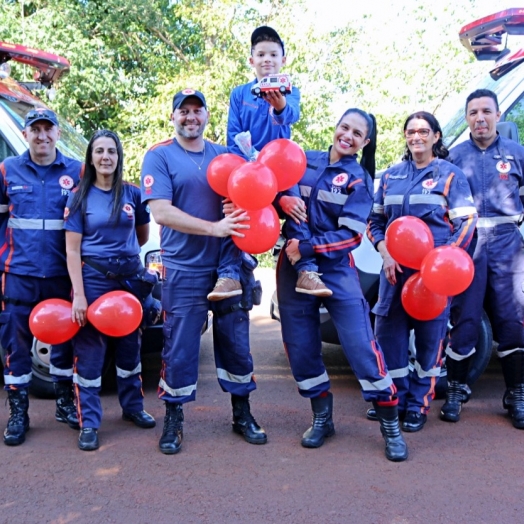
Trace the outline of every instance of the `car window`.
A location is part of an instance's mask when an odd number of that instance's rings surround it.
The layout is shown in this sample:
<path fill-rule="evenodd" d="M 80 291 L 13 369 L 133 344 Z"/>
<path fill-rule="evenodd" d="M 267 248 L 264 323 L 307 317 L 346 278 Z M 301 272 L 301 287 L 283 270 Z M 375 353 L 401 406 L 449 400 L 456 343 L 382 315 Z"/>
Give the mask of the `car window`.
<path fill-rule="evenodd" d="M 517 126 L 519 131 L 519 136 L 524 138 L 524 96 L 521 96 L 517 101 L 510 109 L 506 114 L 504 118 L 505 121 L 510 121 L 514 122 Z"/>
<path fill-rule="evenodd" d="M 6 158 L 10 156 L 15 156 L 15 154 L 3 136 L 0 133 L 0 162 L 1 162 Z"/>

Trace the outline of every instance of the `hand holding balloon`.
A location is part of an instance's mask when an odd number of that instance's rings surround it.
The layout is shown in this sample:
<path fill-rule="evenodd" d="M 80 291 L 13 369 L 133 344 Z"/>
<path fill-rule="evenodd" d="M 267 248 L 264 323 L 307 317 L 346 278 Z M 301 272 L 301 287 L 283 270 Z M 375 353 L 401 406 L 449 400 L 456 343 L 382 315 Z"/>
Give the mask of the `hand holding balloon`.
<path fill-rule="evenodd" d="M 82 295 L 83 296 L 78 296 L 74 295 L 72 306 L 71 317 L 72 321 L 78 323 L 79 326 L 83 327 L 87 322 L 87 311 L 88 307 L 86 297 Z"/>
<path fill-rule="evenodd" d="M 246 230 L 250 228 L 250 225 L 244 222 L 251 219 L 250 218 L 246 211 L 242 209 L 237 209 L 218 222 L 213 223 L 213 227 L 212 236 L 221 237 L 225 237 L 229 236 L 236 237 L 244 237 L 244 234 L 243 234 L 237 230 Z"/>
<path fill-rule="evenodd" d="M 403 273 L 401 266 L 392 258 L 387 249 L 385 242 L 383 241 L 378 243 L 377 248 L 383 260 L 383 268 L 386 278 L 390 284 L 395 285 L 397 281 L 396 272 Z"/>

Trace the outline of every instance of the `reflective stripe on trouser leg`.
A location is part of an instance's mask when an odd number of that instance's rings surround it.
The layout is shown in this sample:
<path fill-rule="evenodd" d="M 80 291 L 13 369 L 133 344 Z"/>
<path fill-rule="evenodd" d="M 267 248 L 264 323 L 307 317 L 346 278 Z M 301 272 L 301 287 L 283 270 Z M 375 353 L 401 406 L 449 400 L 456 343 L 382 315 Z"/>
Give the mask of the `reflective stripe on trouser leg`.
<path fill-rule="evenodd" d="M 213 337 L 215 362 L 217 369 L 217 376 L 220 387 L 225 392 L 240 396 L 246 396 L 256 388 L 253 372 L 253 360 L 250 352 L 249 333 L 249 315 L 247 311 L 240 309 L 224 315 L 215 315 L 213 319 Z M 217 307 L 226 308 L 230 305 L 238 304 L 240 297 L 232 297 L 218 303 Z"/>
<path fill-rule="evenodd" d="M 165 319 L 163 327 L 164 339 L 164 346 L 162 354 L 162 367 L 159 385 L 159 398 L 171 402 L 183 403 L 195 400 L 198 374 L 198 366 L 201 332 L 202 327 L 207 316 L 209 305 L 207 295 L 216 282 L 216 272 L 198 273 L 165 268 L 165 278 L 162 283 L 162 303 L 165 314 Z"/>
<path fill-rule="evenodd" d="M 75 354 L 73 379 L 77 401 L 77 408 L 79 421 L 82 428 L 99 428 L 102 416 L 102 407 L 100 399 L 101 379 L 107 344 L 107 337 L 98 332 L 89 322 L 78 333 L 73 340 L 74 354 Z"/>
<path fill-rule="evenodd" d="M 127 336 L 114 339 L 115 347 L 115 356 L 118 396 L 120 404 L 124 412 L 129 413 L 135 413 L 143 410 L 143 396 L 141 373 L 140 348 L 141 340 L 139 329 Z"/>

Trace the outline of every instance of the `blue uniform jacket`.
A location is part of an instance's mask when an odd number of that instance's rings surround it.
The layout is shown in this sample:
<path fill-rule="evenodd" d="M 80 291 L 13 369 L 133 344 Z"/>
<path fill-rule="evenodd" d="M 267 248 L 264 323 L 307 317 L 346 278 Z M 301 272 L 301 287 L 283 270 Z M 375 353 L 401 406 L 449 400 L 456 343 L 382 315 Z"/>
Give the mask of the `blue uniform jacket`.
<path fill-rule="evenodd" d="M 481 219 L 493 217 L 507 217 L 509 221 L 519 222 L 523 213 L 524 191 L 524 147 L 513 141 L 504 137 L 499 136 L 484 152 L 471 140 L 462 143 L 450 150 L 450 161 L 460 167 L 464 172 L 470 186 L 476 208 Z"/>
<path fill-rule="evenodd" d="M 308 151 L 306 155 L 307 159 L 307 169 L 299 184 L 283 194 L 300 197 L 306 202 L 309 228 L 312 239 L 300 241 L 299 249 L 302 256 L 319 256 L 334 260 L 342 258 L 360 245 L 362 237 L 366 229 L 366 222 L 372 206 L 373 185 L 370 176 L 359 164 L 356 156 L 346 156 L 336 163 L 329 164 L 329 152 Z M 286 238 L 292 238 L 288 229 L 289 218 L 283 231 Z"/>
<path fill-rule="evenodd" d="M 274 139 L 291 137 L 291 131 L 290 126 L 298 121 L 300 117 L 300 93 L 298 88 L 293 86 L 290 94 L 286 96 L 286 106 L 280 114 L 276 114 L 273 107 L 262 97 L 251 94 L 251 89 L 257 81 L 256 79 L 251 82 L 234 88 L 230 97 L 227 132 L 227 144 L 229 152 L 245 157 L 233 140 L 238 133 L 250 131 L 253 146 L 258 152 L 268 143 Z"/>
<path fill-rule="evenodd" d="M 57 150 L 56 160 L 49 166 L 43 178 L 38 174 L 28 150 L 19 156 L 6 158 L 0 166 L 0 237 L 2 241 L 0 249 L 0 270 L 16 274 L 42 278 L 68 275 L 66 263 L 65 246 L 65 233 L 63 221 L 64 209 L 71 190 L 78 184 L 84 168 L 83 163 L 63 155 Z"/>
<path fill-rule="evenodd" d="M 367 235 L 375 247 L 381 241 L 385 239 L 385 232 L 390 223 L 399 217 L 410 215 L 422 219 L 429 227 L 433 235 L 435 247 L 443 245 L 453 245 L 466 249 L 471 241 L 477 221 L 477 214 L 467 179 L 461 170 L 446 160 L 435 159 L 425 169 L 417 170 L 413 161 L 404 161 L 386 170 L 382 176 L 374 200 L 373 210 L 369 218 Z M 399 291 L 405 280 L 413 271 L 405 271 L 394 286 L 389 284 L 382 270 L 379 294 L 379 301 L 373 311 L 378 314 L 385 314 L 389 308 L 394 296 L 399 297 Z"/>

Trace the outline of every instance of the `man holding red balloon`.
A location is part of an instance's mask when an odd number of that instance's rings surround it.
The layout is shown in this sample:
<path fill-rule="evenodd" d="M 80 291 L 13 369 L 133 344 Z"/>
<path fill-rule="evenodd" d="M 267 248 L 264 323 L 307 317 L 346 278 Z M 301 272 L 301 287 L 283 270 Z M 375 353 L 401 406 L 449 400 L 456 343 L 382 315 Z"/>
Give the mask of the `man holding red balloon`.
<path fill-rule="evenodd" d="M 249 228 L 245 211 L 237 209 L 223 219 L 221 198 L 209 185 L 206 174 L 210 162 L 219 155 L 227 152 L 225 147 L 204 140 L 203 135 L 209 116 L 204 95 L 192 89 L 185 89 L 175 94 L 171 118 L 175 129 L 175 137 L 154 146 L 148 151 L 143 161 L 141 182 L 142 200 L 148 203 L 155 219 L 162 227 L 161 243 L 164 272 L 162 286 L 162 304 L 165 316 L 163 328 L 164 337 L 163 362 L 159 386 L 159 398 L 165 401 L 166 411 L 163 430 L 159 443 L 160 452 L 174 455 L 180 451 L 183 437 L 184 404 L 195 400 L 197 388 L 200 332 L 210 305 L 207 298 L 216 281 L 221 239 L 228 236 L 241 237 Z M 254 444 L 266 444 L 267 435 L 256 422 L 250 411 L 249 394 L 256 389 L 249 343 L 249 306 L 239 305 L 239 298 L 233 297 L 221 302 L 222 312 L 214 316 L 213 339 L 218 382 L 223 391 L 230 393 L 233 411 L 233 430 L 242 435 L 247 442 Z M 247 274 L 250 281 L 255 263 L 248 255 L 244 255 L 246 264 L 252 264 Z"/>
<path fill-rule="evenodd" d="M 277 90 L 264 92 L 262 96 L 253 95 L 252 87 L 268 75 L 278 74 L 286 61 L 284 44 L 277 32 L 272 27 L 262 26 L 255 29 L 251 36 L 251 50 L 250 63 L 256 74 L 256 79 L 246 84 L 236 87 L 231 94 L 228 119 L 227 140 L 228 148 L 234 154 L 228 154 L 226 158 L 217 158 L 210 167 L 209 182 L 217 192 L 233 201 L 236 206 L 250 211 L 251 231 L 243 238 L 227 238 L 222 242 L 217 284 L 207 298 L 213 302 L 242 293 L 239 277 L 242 250 L 253 254 L 262 253 L 272 248 L 278 239 L 277 227 L 278 217 L 271 204 L 278 192 L 288 189 L 300 180 L 306 169 L 305 154 L 299 146 L 289 141 L 291 134 L 291 125 L 297 122 L 300 116 L 300 92 L 296 86 L 291 88 L 291 93 L 286 96 Z M 318 276 L 318 266 L 313 256 L 300 261 L 296 268 L 298 274 L 297 291 L 318 296 L 330 296 L 333 292 L 328 289 Z M 251 140 L 247 147 L 239 141 L 239 134 L 250 133 Z M 252 161 L 253 152 L 258 155 L 255 163 L 242 163 L 242 157 Z M 219 180 L 219 169 L 222 176 Z"/>
<path fill-rule="evenodd" d="M 462 404 L 468 400 L 470 391 L 467 385 L 468 370 L 475 351 L 484 300 L 488 300 L 494 337 L 499 343 L 497 351 L 501 363 L 506 386 L 502 405 L 507 409 L 515 428 L 524 429 L 524 246 L 519 227 L 523 217 L 524 181 L 524 148 L 516 142 L 498 135 L 496 125 L 500 117 L 497 95 L 491 91 L 483 89 L 472 92 L 466 100 L 465 114 L 470 130 L 470 139 L 453 148 L 450 152 L 451 161 L 463 170 L 468 180 L 479 215 L 476 233 L 470 249 L 475 265 L 475 275 L 471 287 L 453 300 L 451 311 L 452 325 L 450 347 L 447 351 L 448 389 L 446 401 L 441 410 L 441 419 L 454 423 L 459 420 Z"/>
<path fill-rule="evenodd" d="M 2 181 L 0 185 L 0 222 L 2 231 L 6 233 L 1 254 L 0 268 L 5 274 L 2 300 L 3 310 L 0 316 L 0 339 L 7 356 L 4 368 L 4 381 L 9 401 L 10 415 L 4 435 L 5 445 L 21 445 L 25 440 L 25 433 L 29 428 L 28 405 L 28 390 L 32 376 L 31 350 L 33 343 L 33 336 L 29 328 L 29 319 L 32 308 L 42 300 L 53 298 L 70 299 L 71 287 L 66 265 L 63 213 L 68 196 L 79 180 L 84 167 L 81 162 L 63 155 L 55 147 L 61 133 L 57 115 L 49 109 L 38 108 L 27 112 L 23 133 L 29 147 L 21 156 L 6 158 L 0 166 Z M 79 428 L 72 388 L 73 368 L 73 355 L 71 343 L 53 345 L 50 362 L 50 372 L 55 382 L 56 404 L 55 418 L 75 429 Z"/>

